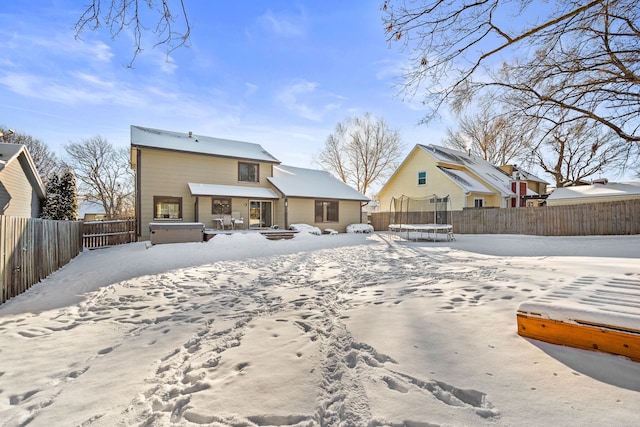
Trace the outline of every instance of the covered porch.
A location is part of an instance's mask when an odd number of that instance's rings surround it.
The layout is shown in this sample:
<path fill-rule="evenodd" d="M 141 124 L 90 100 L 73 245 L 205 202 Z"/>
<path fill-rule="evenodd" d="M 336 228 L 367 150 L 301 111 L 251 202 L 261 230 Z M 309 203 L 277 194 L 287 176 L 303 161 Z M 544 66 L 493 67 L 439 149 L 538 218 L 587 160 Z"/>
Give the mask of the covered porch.
<path fill-rule="evenodd" d="M 188 183 L 191 195 L 195 198 L 194 205 L 194 220 L 205 224 L 205 229 L 212 235 L 236 231 L 270 229 L 278 224 L 275 219 L 277 201 L 281 198 L 271 189 L 264 187 L 194 183 Z"/>

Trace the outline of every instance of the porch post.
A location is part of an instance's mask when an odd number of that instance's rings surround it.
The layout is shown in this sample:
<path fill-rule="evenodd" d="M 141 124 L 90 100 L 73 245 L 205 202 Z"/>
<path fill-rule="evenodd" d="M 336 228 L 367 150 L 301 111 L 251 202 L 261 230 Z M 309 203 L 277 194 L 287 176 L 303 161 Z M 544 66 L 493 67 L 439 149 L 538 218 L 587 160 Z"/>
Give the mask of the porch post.
<path fill-rule="evenodd" d="M 284 229 L 287 230 L 288 228 L 288 198 L 285 198 L 284 201 L 284 220 L 285 224 L 284 225 Z"/>

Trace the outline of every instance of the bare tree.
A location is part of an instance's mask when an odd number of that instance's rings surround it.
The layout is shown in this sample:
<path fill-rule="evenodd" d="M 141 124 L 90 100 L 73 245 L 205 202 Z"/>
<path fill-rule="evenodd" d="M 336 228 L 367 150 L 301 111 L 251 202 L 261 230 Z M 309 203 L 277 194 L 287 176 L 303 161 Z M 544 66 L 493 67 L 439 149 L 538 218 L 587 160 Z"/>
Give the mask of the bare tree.
<path fill-rule="evenodd" d="M 423 121 L 429 121 L 446 102 L 456 111 L 461 111 L 474 96 L 485 89 L 499 87 L 506 91 L 516 91 L 528 99 L 530 108 L 540 117 L 548 108 L 560 108 L 573 113 L 565 116 L 568 120 L 584 119 L 597 122 L 611 129 L 620 138 L 630 142 L 640 142 L 640 49 L 640 9 L 634 0 L 594 0 L 583 3 L 565 0 L 553 2 L 546 16 L 540 16 L 541 7 L 538 1 L 522 0 L 507 2 L 496 0 L 473 2 L 445 2 L 430 0 L 420 4 L 393 0 L 383 2 L 384 21 L 389 41 L 399 42 L 412 53 L 411 64 L 404 74 L 403 92 L 411 97 L 424 89 L 424 103 L 432 109 Z M 501 63 L 503 53 L 515 59 L 502 63 L 502 70 L 499 74 L 494 67 Z M 540 20 L 532 23 L 522 23 L 530 15 Z"/>
<path fill-rule="evenodd" d="M 175 0 L 176 5 L 170 6 L 171 0 L 92 0 L 75 24 L 76 38 L 80 38 L 81 33 L 86 29 L 95 31 L 103 27 L 109 28 L 112 39 L 116 38 L 125 30 L 130 30 L 134 39 L 135 47 L 131 62 L 127 65 L 131 68 L 137 56 L 142 51 L 143 33 L 149 28 L 153 28 L 152 32 L 158 40 L 153 44 L 154 48 L 158 46 L 166 46 L 168 56 L 177 49 L 188 45 L 189 41 L 191 28 L 183 0 Z M 179 32 L 175 30 L 175 25 L 177 16 L 182 22 L 183 29 Z M 179 8 L 182 14 L 177 14 L 172 11 Z M 145 25 L 149 20 L 153 25 Z M 143 6 L 147 6 L 146 10 Z"/>
<path fill-rule="evenodd" d="M 134 182 L 133 173 L 129 165 L 129 154 L 127 148 L 116 149 L 108 141 L 97 136 L 83 141 L 67 144 L 65 148 L 68 158 L 64 166 L 74 171 L 78 187 L 78 198 L 82 201 L 94 201 L 102 204 L 107 218 L 115 218 L 120 217 L 129 211 L 132 203 Z"/>
<path fill-rule="evenodd" d="M 534 145 L 534 139 L 535 129 L 526 123 L 514 124 L 515 117 L 502 115 L 492 116 L 487 108 L 473 115 L 466 115 L 460 119 L 458 129 L 447 128 L 447 136 L 444 141 L 445 145 L 464 151 L 470 150 L 474 154 L 495 165 L 505 165 L 513 163 L 523 164 L 528 162 Z"/>
<path fill-rule="evenodd" d="M 586 179 L 607 171 L 618 171 L 623 168 L 634 147 L 626 142 L 609 129 L 597 123 L 581 120 L 563 124 L 559 126 L 554 126 L 536 153 L 539 165 L 545 172 L 553 177 L 556 187 L 563 187 L 577 184 Z"/>
<path fill-rule="evenodd" d="M 384 119 L 372 117 L 370 113 L 366 113 L 361 117 L 349 117 L 345 121 L 338 123 L 333 133 L 328 136 L 324 149 L 318 154 L 315 161 L 328 171 L 336 175 L 342 181 L 354 187 L 364 195 L 374 183 L 386 177 L 398 166 L 402 153 L 403 148 L 398 130 L 391 129 Z"/>
<path fill-rule="evenodd" d="M 49 147 L 42 141 L 32 136 L 20 132 L 12 131 L 0 126 L 0 132 L 4 135 L 0 142 L 22 144 L 26 146 L 42 181 L 46 185 L 50 178 L 59 171 L 59 161 L 55 153 L 49 150 Z"/>

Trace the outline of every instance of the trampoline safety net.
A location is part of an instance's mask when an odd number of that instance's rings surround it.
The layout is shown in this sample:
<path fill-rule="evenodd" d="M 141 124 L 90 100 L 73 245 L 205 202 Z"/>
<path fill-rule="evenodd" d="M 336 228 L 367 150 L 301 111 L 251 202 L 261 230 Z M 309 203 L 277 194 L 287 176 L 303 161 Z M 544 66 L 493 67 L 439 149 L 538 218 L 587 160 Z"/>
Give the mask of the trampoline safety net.
<path fill-rule="evenodd" d="M 451 204 L 449 195 L 442 197 L 434 194 L 434 195 L 423 197 L 416 197 L 402 196 L 398 198 L 392 198 L 390 209 L 391 215 L 390 219 L 392 224 L 451 224 Z"/>

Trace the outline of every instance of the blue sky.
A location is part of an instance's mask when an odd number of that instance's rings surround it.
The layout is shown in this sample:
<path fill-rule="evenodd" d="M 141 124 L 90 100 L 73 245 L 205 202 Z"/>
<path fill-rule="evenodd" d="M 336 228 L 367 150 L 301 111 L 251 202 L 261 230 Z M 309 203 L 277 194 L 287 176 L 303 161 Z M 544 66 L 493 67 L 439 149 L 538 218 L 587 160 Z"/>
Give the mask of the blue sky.
<path fill-rule="evenodd" d="M 100 135 L 116 146 L 128 146 L 130 124 L 258 143 L 286 165 L 317 168 L 312 161 L 337 123 L 348 117 L 369 112 L 386 120 L 390 126 L 400 130 L 407 154 L 416 143 L 441 143 L 448 123 L 437 122 L 427 126 L 416 126 L 424 114 L 418 102 L 404 102 L 397 97 L 396 82 L 407 56 L 386 43 L 379 1 L 185 1 L 192 28 L 190 47 L 176 50 L 167 61 L 163 48 L 151 49 L 151 33 L 144 34 L 145 50 L 138 56 L 132 70 L 126 67 L 133 53 L 133 39 L 125 32 L 113 41 L 106 29 L 82 32 L 82 40 L 75 40 L 73 26 L 81 14 L 84 1 L 53 0 L 32 2 L 3 2 L 0 11 L 0 125 L 40 138 L 59 156 L 64 156 L 63 145 Z"/>

